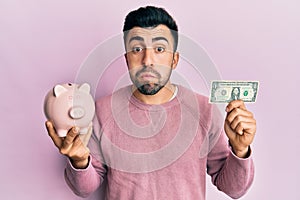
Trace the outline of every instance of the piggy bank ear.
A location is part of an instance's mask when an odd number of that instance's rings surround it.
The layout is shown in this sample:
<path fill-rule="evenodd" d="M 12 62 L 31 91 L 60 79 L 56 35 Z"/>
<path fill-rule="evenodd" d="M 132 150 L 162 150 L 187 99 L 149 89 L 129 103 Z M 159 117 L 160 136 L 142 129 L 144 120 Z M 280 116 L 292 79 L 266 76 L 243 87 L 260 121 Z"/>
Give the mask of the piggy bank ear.
<path fill-rule="evenodd" d="M 89 84 L 85 83 L 83 84 L 79 87 L 79 90 L 86 93 L 90 93 L 90 88 Z"/>
<path fill-rule="evenodd" d="M 63 93 L 67 91 L 67 89 L 61 85 L 56 85 L 54 88 L 54 96 L 57 97 Z"/>

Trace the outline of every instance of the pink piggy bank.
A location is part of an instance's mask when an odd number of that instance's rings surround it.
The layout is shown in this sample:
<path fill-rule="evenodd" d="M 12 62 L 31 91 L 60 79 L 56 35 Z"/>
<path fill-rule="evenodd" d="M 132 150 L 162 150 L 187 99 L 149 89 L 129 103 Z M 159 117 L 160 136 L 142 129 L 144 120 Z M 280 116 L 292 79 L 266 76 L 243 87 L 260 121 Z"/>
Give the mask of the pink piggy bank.
<path fill-rule="evenodd" d="M 69 83 L 69 84 L 56 85 L 51 91 L 49 91 L 45 98 L 44 105 L 44 112 L 48 120 L 52 121 L 56 130 L 57 134 L 61 137 L 65 137 L 70 128 L 76 126 L 80 128 L 80 133 L 87 133 L 88 128 L 92 125 L 92 121 L 94 117 L 95 113 L 95 103 L 90 93 L 90 88 L 89 84 L 85 83 L 81 85 L 73 84 Z"/>

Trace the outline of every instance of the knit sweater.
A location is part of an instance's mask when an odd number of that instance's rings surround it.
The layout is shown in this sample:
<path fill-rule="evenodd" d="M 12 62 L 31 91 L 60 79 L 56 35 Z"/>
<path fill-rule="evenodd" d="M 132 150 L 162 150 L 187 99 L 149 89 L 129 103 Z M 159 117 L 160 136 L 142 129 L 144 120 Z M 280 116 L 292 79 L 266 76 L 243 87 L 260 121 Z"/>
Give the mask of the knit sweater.
<path fill-rule="evenodd" d="M 131 87 L 129 86 L 117 91 L 111 95 L 102 98 L 96 101 L 96 111 L 97 119 L 94 123 L 94 132 L 89 142 L 89 148 L 91 152 L 89 164 L 86 169 L 75 169 L 69 161 L 65 171 L 65 179 L 72 190 L 79 196 L 87 196 L 98 188 L 107 176 L 106 199 L 113 200 L 163 200 L 167 199 L 178 200 L 205 200 L 206 173 L 210 174 L 212 182 L 217 188 L 233 198 L 238 198 L 245 194 L 253 181 L 254 173 L 254 167 L 251 155 L 247 158 L 243 159 L 236 157 L 230 148 L 223 126 L 224 120 L 218 108 L 208 102 L 208 98 L 193 92 L 185 87 L 179 86 L 177 97 L 168 102 L 160 105 L 144 104 L 132 95 Z"/>

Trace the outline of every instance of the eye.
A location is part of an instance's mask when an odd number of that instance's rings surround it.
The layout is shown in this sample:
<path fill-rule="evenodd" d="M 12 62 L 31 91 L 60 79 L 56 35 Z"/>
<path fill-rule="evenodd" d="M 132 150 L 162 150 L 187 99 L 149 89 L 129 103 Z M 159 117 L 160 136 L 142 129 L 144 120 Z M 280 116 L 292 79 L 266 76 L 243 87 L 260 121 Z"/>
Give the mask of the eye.
<path fill-rule="evenodd" d="M 165 52 L 165 48 L 163 47 L 156 47 L 155 50 L 156 52 L 161 53 Z"/>
<path fill-rule="evenodd" d="M 143 51 L 143 48 L 141 47 L 133 47 L 132 50 L 133 53 L 138 53 Z"/>

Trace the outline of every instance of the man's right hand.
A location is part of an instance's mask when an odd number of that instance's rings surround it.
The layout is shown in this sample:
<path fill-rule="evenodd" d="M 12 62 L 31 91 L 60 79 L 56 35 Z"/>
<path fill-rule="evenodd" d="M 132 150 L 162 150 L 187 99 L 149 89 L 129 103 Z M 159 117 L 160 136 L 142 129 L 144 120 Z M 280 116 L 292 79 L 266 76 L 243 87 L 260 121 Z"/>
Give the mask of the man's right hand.
<path fill-rule="evenodd" d="M 90 152 L 86 145 L 91 135 L 92 129 L 92 125 L 89 129 L 88 133 L 83 135 L 79 135 L 79 129 L 78 127 L 74 127 L 69 130 L 66 137 L 59 137 L 56 132 L 54 127 L 51 121 L 46 121 L 46 126 L 48 133 L 56 147 L 58 148 L 60 153 L 70 158 L 72 164 L 75 168 L 82 169 L 86 168 L 88 165 Z"/>

